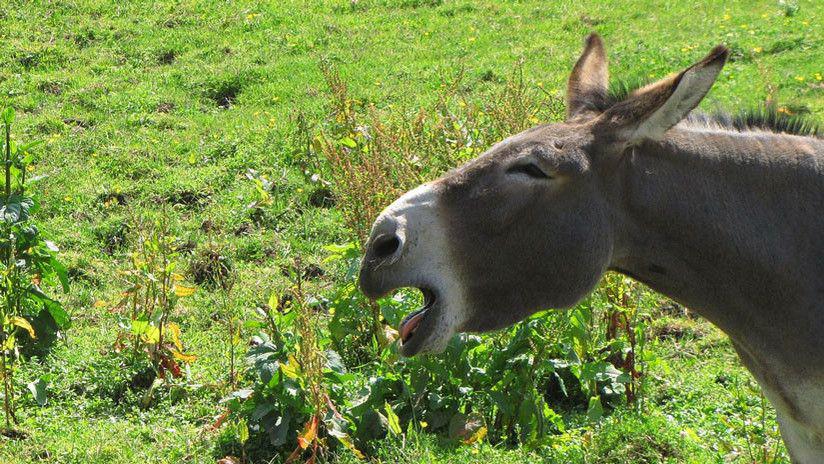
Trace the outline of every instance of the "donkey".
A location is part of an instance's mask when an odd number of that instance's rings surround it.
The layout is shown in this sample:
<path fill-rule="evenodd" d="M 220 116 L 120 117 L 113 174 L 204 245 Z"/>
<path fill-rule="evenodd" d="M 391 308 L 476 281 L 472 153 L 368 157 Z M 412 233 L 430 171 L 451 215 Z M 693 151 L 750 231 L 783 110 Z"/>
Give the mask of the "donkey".
<path fill-rule="evenodd" d="M 709 91 L 728 57 L 729 49 L 718 45 L 703 59 L 675 75 L 638 89 L 619 101 L 609 99 L 606 51 L 601 38 L 591 34 L 568 80 L 566 121 L 538 126 L 504 140 L 470 162 L 401 196 L 381 213 L 374 224 L 361 266 L 360 285 L 366 296 L 376 298 L 402 287 L 418 287 L 424 295 L 424 308 L 407 316 L 400 326 L 402 356 L 442 351 L 453 334 L 460 331 L 484 332 L 508 326 L 544 308 L 568 308 L 590 293 L 607 270 L 619 271 L 692 308 L 724 331 L 776 410 L 782 437 L 795 463 L 824 463 L 824 140 L 814 133 L 804 136 L 738 124 L 733 128 L 728 119 L 690 114 Z"/>

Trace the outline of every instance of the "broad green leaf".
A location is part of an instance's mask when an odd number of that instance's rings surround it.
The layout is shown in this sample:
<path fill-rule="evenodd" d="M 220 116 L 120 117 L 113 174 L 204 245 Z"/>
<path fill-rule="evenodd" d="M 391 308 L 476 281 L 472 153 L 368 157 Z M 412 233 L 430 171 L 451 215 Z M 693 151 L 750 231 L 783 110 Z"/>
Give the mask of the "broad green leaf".
<path fill-rule="evenodd" d="M 47 402 L 46 386 L 47 386 L 46 382 L 42 378 L 37 380 L 29 383 L 27 386 L 29 390 L 32 394 L 36 401 L 39 406 L 44 406 Z"/>
<path fill-rule="evenodd" d="M 53 256 L 49 261 L 52 268 L 53 268 L 59 279 L 64 292 L 68 292 L 70 288 L 69 287 L 69 281 L 68 272 L 66 268 L 56 259 Z"/>
<path fill-rule="evenodd" d="M 345 146 L 349 148 L 356 148 L 357 146 L 357 142 L 353 139 L 350 137 L 344 137 L 338 140 L 340 144 Z"/>
<path fill-rule="evenodd" d="M 600 419 L 604 414 L 604 410 L 601 401 L 600 396 L 594 396 L 589 399 L 589 403 L 587 413 L 587 417 L 592 421 L 596 421 Z"/>
<path fill-rule="evenodd" d="M 0 349 L 7 351 L 12 351 L 15 347 L 15 343 L 16 339 L 14 334 L 13 333 L 7 337 L 4 343 Z"/>
<path fill-rule="evenodd" d="M 269 296 L 269 298 L 267 304 L 272 311 L 276 310 L 279 306 L 280 298 L 278 294 L 274 292 Z"/>
<path fill-rule="evenodd" d="M 269 426 L 267 431 L 270 441 L 273 446 L 280 446 L 286 443 L 289 431 L 290 431 L 291 415 L 288 411 L 285 411 L 282 416 L 277 417 Z"/>
<path fill-rule="evenodd" d="M 300 374 L 300 367 L 297 361 L 293 355 L 289 355 L 288 359 L 288 363 L 284 364 L 280 364 L 280 368 L 284 375 L 292 379 L 297 379 Z"/>
<path fill-rule="evenodd" d="M 249 430 L 248 425 L 245 419 L 241 419 L 238 424 L 238 438 L 241 444 L 245 444 L 249 438 Z"/>
<path fill-rule="evenodd" d="M 28 220 L 30 210 L 34 207 L 34 200 L 29 197 L 24 197 L 20 195 L 14 194 L 7 199 L 4 198 L 0 204 L 0 220 L 9 224 L 14 224 Z"/>
<path fill-rule="evenodd" d="M 15 112 L 13 108 L 11 107 L 7 107 L 0 113 L 0 117 L 1 117 L 3 122 L 7 125 L 11 125 L 14 120 L 15 116 Z"/>
<path fill-rule="evenodd" d="M 388 402 L 386 402 L 384 407 L 389 426 L 388 428 L 390 432 L 394 435 L 402 435 L 402 430 L 400 425 L 398 416 L 394 412 Z"/>
<path fill-rule="evenodd" d="M 54 319 L 57 326 L 64 329 L 68 328 L 70 321 L 70 317 L 68 313 L 64 308 L 61 303 L 51 300 L 46 304 L 46 308 L 51 315 Z"/>

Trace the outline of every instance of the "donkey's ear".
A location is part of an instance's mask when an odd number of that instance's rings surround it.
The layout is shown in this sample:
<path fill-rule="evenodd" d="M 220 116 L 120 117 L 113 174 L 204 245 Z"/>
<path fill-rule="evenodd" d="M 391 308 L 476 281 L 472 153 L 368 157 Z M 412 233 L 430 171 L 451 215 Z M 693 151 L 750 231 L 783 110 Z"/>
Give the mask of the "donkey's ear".
<path fill-rule="evenodd" d="M 588 113 L 597 113 L 605 108 L 607 100 L 608 76 L 608 68 L 606 54 L 602 38 L 593 32 L 586 39 L 585 47 L 574 67 L 569 78 L 567 88 L 567 121 Z"/>
<path fill-rule="evenodd" d="M 646 139 L 660 139 L 664 133 L 688 115 L 699 103 L 711 88 L 720 72 L 729 54 L 729 50 L 719 44 L 705 58 L 676 75 L 646 86 L 634 92 L 625 100 L 612 106 L 601 115 L 597 124 L 616 134 L 618 139 L 633 144 Z"/>

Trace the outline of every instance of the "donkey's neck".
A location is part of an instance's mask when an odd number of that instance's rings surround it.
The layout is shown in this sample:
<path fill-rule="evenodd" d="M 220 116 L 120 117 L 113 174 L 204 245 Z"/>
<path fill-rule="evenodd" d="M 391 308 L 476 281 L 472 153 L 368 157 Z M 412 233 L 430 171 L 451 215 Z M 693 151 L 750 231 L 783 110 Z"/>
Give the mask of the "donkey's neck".
<path fill-rule="evenodd" d="M 813 365 L 824 379 L 824 197 L 824 140 L 760 132 L 741 133 L 676 127 L 664 142 L 643 144 L 621 160 L 619 182 L 608 188 L 615 199 L 616 243 L 612 266 L 696 310 L 729 334 L 744 359 L 747 352 L 758 358 L 752 362 L 784 364 L 787 368 L 803 371 Z"/>

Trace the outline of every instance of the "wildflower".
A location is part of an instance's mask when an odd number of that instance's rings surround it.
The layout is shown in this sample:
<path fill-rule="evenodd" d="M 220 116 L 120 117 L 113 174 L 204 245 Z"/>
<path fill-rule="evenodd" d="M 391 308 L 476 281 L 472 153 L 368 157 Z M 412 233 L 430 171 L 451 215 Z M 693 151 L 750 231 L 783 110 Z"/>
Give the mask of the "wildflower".
<path fill-rule="evenodd" d="M 755 47 L 751 50 L 755 53 L 759 53 L 763 52 L 763 48 L 759 46 L 760 47 Z"/>
<path fill-rule="evenodd" d="M 800 82 L 804 82 L 805 81 L 805 77 L 803 76 L 796 76 L 795 79 L 796 80 Z"/>
<path fill-rule="evenodd" d="M 815 73 L 815 75 L 814 76 L 817 81 L 821 81 L 822 79 L 822 74 L 820 73 Z"/>
<path fill-rule="evenodd" d="M 723 16 L 723 20 L 728 21 L 731 19 L 731 15 L 727 13 L 726 12 Z"/>

